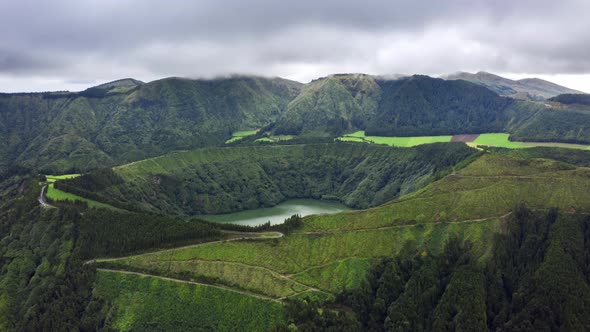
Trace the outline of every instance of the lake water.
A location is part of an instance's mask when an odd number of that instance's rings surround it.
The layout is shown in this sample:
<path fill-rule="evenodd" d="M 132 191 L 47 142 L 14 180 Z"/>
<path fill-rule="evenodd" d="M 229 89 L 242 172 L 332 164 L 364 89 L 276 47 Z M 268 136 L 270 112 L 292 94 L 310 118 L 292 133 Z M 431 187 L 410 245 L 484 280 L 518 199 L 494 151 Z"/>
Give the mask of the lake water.
<path fill-rule="evenodd" d="M 274 225 L 283 223 L 285 219 L 295 214 L 304 216 L 315 214 L 335 213 L 351 209 L 337 202 L 308 199 L 291 199 L 270 208 L 261 208 L 226 214 L 212 215 L 203 215 L 199 217 L 212 222 L 227 223 L 252 226 L 263 224 L 269 221 Z"/>

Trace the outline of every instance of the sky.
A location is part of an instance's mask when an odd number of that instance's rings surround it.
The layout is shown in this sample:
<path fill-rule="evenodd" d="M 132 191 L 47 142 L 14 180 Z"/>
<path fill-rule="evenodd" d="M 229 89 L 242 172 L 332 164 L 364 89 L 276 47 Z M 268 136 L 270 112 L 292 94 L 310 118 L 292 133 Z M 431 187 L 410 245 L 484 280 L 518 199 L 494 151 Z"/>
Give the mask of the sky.
<path fill-rule="evenodd" d="M 443 75 L 461 71 L 474 72 L 482 70 L 513 78 L 538 77 L 579 90 L 590 91 L 590 1 L 584 0 L 427 0 L 389 1 L 305 0 L 290 1 L 268 0 L 99 0 L 3 1 L 0 6 L 0 92 L 71 90 L 77 91 L 102 83 L 126 77 L 147 81 L 173 76 L 196 78 L 208 78 L 234 74 L 249 74 L 273 77 L 277 76 L 304 82 L 335 73 L 364 73 L 378 75 L 409 74 Z"/>

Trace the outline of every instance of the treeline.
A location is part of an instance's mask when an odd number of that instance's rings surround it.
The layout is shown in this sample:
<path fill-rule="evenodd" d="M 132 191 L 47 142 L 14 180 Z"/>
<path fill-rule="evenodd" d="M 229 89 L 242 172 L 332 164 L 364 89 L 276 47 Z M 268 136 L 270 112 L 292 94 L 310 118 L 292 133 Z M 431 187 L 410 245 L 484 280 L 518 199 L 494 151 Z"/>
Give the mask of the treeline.
<path fill-rule="evenodd" d="M 222 235 L 220 228 L 214 224 L 197 220 L 188 221 L 153 214 L 117 212 L 105 209 L 90 209 L 85 211 L 84 215 L 79 224 L 79 246 L 80 256 L 85 259 L 100 257 L 115 257 L 147 250 L 167 248 L 220 239 Z"/>
<path fill-rule="evenodd" d="M 343 331 L 503 331 L 586 331 L 590 329 L 590 241 L 590 216 L 577 214 L 559 213 L 555 210 L 535 212 L 521 206 L 514 210 L 512 220 L 506 224 L 508 231 L 497 235 L 491 255 L 483 265 L 470 251 L 471 244 L 456 238 L 449 241 L 441 255 L 430 255 L 425 251 L 404 254 L 396 258 L 385 258 L 375 262 L 365 282 L 360 288 L 340 294 L 335 303 L 320 306 L 316 303 L 300 302 L 286 307 L 290 322 L 304 331 L 335 330 Z"/>
<path fill-rule="evenodd" d="M 563 94 L 556 96 L 549 99 L 547 100 L 558 102 L 562 104 L 571 104 L 586 105 L 590 105 L 590 94 Z"/>

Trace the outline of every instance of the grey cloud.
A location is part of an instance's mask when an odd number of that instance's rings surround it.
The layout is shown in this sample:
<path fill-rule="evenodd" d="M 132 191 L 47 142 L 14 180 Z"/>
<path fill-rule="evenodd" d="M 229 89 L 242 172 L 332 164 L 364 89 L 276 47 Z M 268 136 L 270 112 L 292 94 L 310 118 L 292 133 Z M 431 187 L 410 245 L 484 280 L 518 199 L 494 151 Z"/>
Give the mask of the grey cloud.
<path fill-rule="evenodd" d="M 408 73 L 440 74 L 462 70 L 482 70 L 518 73 L 590 73 L 590 23 L 585 16 L 590 7 L 586 1 L 509 0 L 389 1 L 369 0 L 365 1 L 309 0 L 293 1 L 247 0 L 215 1 L 98 0 L 84 1 L 66 0 L 44 1 L 22 0 L 0 2 L 0 11 L 3 15 L 0 25 L 0 76 L 21 78 L 29 75 L 67 82 L 97 81 L 133 76 L 145 80 L 166 76 L 212 76 L 235 72 L 279 76 L 306 80 L 332 72 L 366 72 L 375 74 Z"/>

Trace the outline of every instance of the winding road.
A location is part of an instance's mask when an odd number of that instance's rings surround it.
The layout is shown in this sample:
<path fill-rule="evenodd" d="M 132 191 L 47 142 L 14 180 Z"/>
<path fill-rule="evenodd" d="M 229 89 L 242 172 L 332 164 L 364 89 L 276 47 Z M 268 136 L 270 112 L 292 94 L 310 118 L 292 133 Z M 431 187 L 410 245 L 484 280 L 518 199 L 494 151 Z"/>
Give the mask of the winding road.
<path fill-rule="evenodd" d="M 38 202 L 44 207 L 47 208 L 55 208 L 55 206 L 51 205 L 45 201 L 45 192 L 47 188 L 47 185 L 44 185 L 41 190 L 40 194 L 38 198 Z"/>

